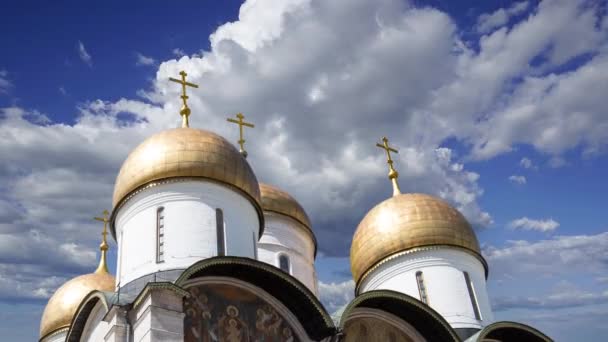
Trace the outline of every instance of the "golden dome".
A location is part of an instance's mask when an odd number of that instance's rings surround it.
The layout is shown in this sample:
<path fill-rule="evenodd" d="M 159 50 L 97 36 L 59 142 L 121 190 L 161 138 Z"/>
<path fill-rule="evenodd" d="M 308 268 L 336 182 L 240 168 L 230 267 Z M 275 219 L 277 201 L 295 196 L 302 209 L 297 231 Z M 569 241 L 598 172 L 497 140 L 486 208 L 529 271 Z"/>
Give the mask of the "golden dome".
<path fill-rule="evenodd" d="M 79 276 L 68 281 L 57 290 L 49 300 L 43 313 L 40 326 L 40 336 L 42 338 L 53 332 L 70 326 L 72 319 L 85 296 L 92 291 L 96 290 L 109 292 L 114 291 L 115 285 L 115 277 L 108 273 L 103 271 L 96 271 L 98 272 Z"/>
<path fill-rule="evenodd" d="M 148 138 L 132 151 L 122 166 L 116 180 L 113 198 L 113 206 L 115 210 L 128 196 L 141 187 L 162 179 L 190 177 L 202 177 L 230 185 L 244 192 L 259 210 L 260 196 L 259 187 L 255 174 L 245 159 L 232 144 L 222 137 L 214 133 L 198 129 L 184 127 L 163 131 Z"/>
<path fill-rule="evenodd" d="M 262 207 L 264 211 L 274 212 L 285 215 L 292 218 L 302 224 L 311 231 L 312 226 L 307 214 L 301 205 L 290 195 L 286 192 L 269 184 L 259 183 L 260 188 Z"/>
<path fill-rule="evenodd" d="M 486 266 L 480 251 L 479 244 L 475 234 L 470 225 L 460 212 L 441 199 L 425 194 L 398 194 L 380 203 L 370 210 L 360 223 L 354 235 L 350 253 L 351 269 L 354 278 L 357 285 L 373 267 L 391 255 L 418 247 L 443 245 L 459 247 L 471 252 Z"/>

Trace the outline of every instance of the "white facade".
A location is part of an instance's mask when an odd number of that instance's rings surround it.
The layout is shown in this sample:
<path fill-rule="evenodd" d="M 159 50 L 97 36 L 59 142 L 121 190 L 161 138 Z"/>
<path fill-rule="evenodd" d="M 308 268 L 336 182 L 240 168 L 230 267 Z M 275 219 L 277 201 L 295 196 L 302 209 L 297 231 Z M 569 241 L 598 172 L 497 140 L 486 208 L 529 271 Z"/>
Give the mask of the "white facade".
<path fill-rule="evenodd" d="M 421 272 L 427 298 L 427 304 L 443 316 L 453 328 L 469 328 L 480 329 L 494 321 L 486 288 L 485 271 L 481 261 L 469 253 L 457 249 L 446 247 L 429 247 L 408 253 L 404 253 L 381 264 L 368 275 L 360 285 L 360 293 L 383 289 L 397 291 L 422 300 L 418 284 L 417 272 Z M 464 272 L 467 272 L 470 279 L 473 298 L 469 295 L 468 286 Z M 472 300 L 476 303 L 481 320 L 477 320 Z"/>
<path fill-rule="evenodd" d="M 116 215 L 115 225 L 118 248 L 117 287 L 121 287 L 142 276 L 168 270 L 185 269 L 200 260 L 218 255 L 218 246 L 217 209 L 222 209 L 224 226 L 225 255 L 255 258 L 259 229 L 259 219 L 254 205 L 242 194 L 217 182 L 202 180 L 185 181 L 161 183 L 138 193 L 119 209 Z M 159 248 L 158 217 L 159 208 L 162 208 L 162 247 Z M 159 261 L 159 250 L 162 250 L 162 256 Z"/>
<path fill-rule="evenodd" d="M 287 255 L 289 262 L 289 273 L 296 278 L 306 286 L 318 297 L 318 285 L 317 278 L 314 266 L 315 250 L 314 240 L 311 231 L 299 222 L 285 215 L 272 212 L 264 211 L 265 225 L 264 233 L 258 243 L 258 260 L 262 261 L 280 268 L 279 259 L 281 255 Z"/>

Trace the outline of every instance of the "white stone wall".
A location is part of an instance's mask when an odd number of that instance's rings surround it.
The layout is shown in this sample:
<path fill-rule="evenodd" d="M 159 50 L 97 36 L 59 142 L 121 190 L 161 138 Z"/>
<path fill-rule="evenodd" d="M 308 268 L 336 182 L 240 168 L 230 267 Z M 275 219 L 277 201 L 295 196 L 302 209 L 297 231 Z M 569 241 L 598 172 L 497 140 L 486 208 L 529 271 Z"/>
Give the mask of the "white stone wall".
<path fill-rule="evenodd" d="M 225 223 L 226 255 L 250 257 L 254 258 L 259 225 L 258 217 L 254 206 L 244 195 L 218 183 L 204 180 L 188 181 L 163 184 L 145 190 L 131 198 L 120 210 L 117 214 L 115 223 L 118 247 L 117 285 L 121 286 L 142 276 L 160 271 L 176 269 L 185 269 L 197 261 L 217 255 L 216 208 L 222 209 Z M 164 253 L 164 262 L 157 263 L 157 232 L 156 228 L 157 210 L 161 205 L 164 209 L 164 227 L 165 232 Z"/>
<path fill-rule="evenodd" d="M 87 321 L 83 330 L 80 341 L 91 342 L 105 341 L 105 338 L 109 330 L 109 324 L 102 320 L 106 313 L 105 305 L 100 301 L 98 301 L 92 310 L 88 317 Z"/>
<path fill-rule="evenodd" d="M 265 227 L 263 235 L 258 243 L 258 260 L 265 262 L 274 266 L 279 267 L 279 255 L 286 254 L 289 258 L 291 267 L 290 274 L 299 280 L 313 292 L 318 297 L 317 280 L 316 272 L 314 266 L 314 242 L 311 234 L 306 227 L 297 221 L 285 215 L 264 211 L 265 221 Z"/>
<path fill-rule="evenodd" d="M 493 322 L 493 314 L 491 309 L 487 292 L 483 265 L 477 258 L 463 251 L 447 247 L 430 247 L 432 248 L 401 255 L 381 265 L 369 274 L 360 285 L 360 293 L 372 290 L 388 289 L 407 294 L 415 298 L 420 299 L 416 277 L 416 271 L 422 271 L 425 285 L 427 290 L 428 304 L 443 316 L 453 328 L 475 328 L 479 329 Z M 481 316 L 481 320 L 476 320 L 474 311 L 468 291 L 463 271 L 467 271 L 471 280 Z"/>
<path fill-rule="evenodd" d="M 130 314 L 133 318 L 133 342 L 154 342 L 158 341 L 171 342 L 183 341 L 184 336 L 183 329 L 183 323 L 184 315 L 182 308 L 182 297 L 169 290 L 152 290 Z"/>

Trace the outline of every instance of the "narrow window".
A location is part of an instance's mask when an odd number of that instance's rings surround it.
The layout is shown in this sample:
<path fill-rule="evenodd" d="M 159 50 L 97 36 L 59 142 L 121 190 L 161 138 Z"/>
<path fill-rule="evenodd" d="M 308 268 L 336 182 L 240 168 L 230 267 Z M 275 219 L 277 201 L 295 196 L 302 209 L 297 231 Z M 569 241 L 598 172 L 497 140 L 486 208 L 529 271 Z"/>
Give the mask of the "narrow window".
<path fill-rule="evenodd" d="M 290 261 L 288 256 L 284 254 L 280 254 L 279 259 L 279 268 L 285 272 L 288 273 L 290 273 Z"/>
<path fill-rule="evenodd" d="M 428 305 L 428 299 L 427 290 L 425 285 L 422 271 L 418 271 L 417 273 L 416 271 L 416 277 L 420 298 L 420 300 L 424 303 Z"/>
<path fill-rule="evenodd" d="M 226 255 L 225 229 L 223 213 L 222 209 L 216 208 L 216 226 L 217 242 L 217 246 L 218 256 L 222 256 Z"/>
<path fill-rule="evenodd" d="M 252 232 L 253 249 L 254 253 L 254 259 L 258 260 L 258 253 L 256 239 L 255 232 Z"/>
<path fill-rule="evenodd" d="M 165 262 L 164 255 L 165 249 L 164 247 L 165 237 L 164 210 L 163 206 L 157 209 L 157 263 Z"/>
<path fill-rule="evenodd" d="M 482 320 L 478 305 L 476 296 L 475 295 L 473 284 L 470 278 L 468 273 L 466 272 L 467 271 L 463 272 L 469 295 L 473 309 L 475 316 L 476 320 Z"/>

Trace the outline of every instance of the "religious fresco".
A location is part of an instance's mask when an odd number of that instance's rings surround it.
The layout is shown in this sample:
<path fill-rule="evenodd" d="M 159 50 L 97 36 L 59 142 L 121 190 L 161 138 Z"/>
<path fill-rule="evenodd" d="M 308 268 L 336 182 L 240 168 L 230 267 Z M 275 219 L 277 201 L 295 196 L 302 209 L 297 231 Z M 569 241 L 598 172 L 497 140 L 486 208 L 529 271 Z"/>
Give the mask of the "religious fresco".
<path fill-rule="evenodd" d="M 192 295 L 184 299 L 184 342 L 213 342 L 217 341 L 226 342 L 299 342 L 292 329 L 283 317 L 270 305 L 251 291 L 226 284 L 204 284 L 191 287 L 187 290 Z"/>
<path fill-rule="evenodd" d="M 344 328 L 345 342 L 362 342 L 375 341 L 398 342 L 413 342 L 414 340 L 405 333 L 394 326 L 377 318 L 366 317 L 364 318 L 356 318 L 348 321 Z"/>

